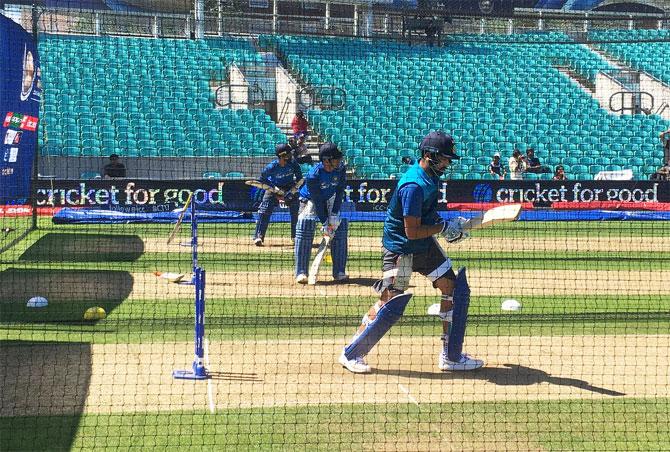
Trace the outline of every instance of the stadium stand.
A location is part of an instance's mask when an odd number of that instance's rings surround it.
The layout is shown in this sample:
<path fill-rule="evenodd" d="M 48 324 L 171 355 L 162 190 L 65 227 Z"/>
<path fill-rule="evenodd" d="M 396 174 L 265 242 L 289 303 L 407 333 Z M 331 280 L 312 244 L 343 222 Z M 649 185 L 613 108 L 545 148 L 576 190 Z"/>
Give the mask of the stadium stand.
<path fill-rule="evenodd" d="M 573 178 L 590 179 L 598 172 L 631 168 L 637 178 L 646 179 L 663 162 L 656 131 L 667 128 L 667 122 L 656 116 L 616 116 L 602 109 L 593 97 L 565 73 L 573 74 L 587 83 L 593 83 L 598 72 L 612 67 L 599 55 L 560 32 L 501 35 L 450 35 L 444 48 L 412 46 L 394 41 L 372 41 L 350 38 L 320 38 L 289 36 L 260 36 L 259 46 L 273 49 L 304 85 L 342 87 L 346 93 L 346 107 L 339 110 L 320 109 L 318 98 L 309 113 L 310 125 L 323 140 L 333 140 L 345 150 L 357 177 L 398 178 L 406 168 L 402 156 L 414 156 L 417 142 L 430 129 L 444 129 L 457 136 L 464 158 L 454 170 L 453 178 L 488 178 L 488 162 L 494 152 L 500 152 L 504 161 L 515 148 L 522 150 L 529 146 L 537 148 L 548 166 L 562 164 Z M 264 59 L 246 38 L 223 38 L 192 40 L 44 35 L 40 42 L 45 89 L 44 120 L 46 133 L 42 134 L 42 156 L 103 156 L 115 153 L 127 156 L 155 157 L 264 156 L 285 136 L 263 109 L 216 109 L 210 86 L 213 74 L 223 74 L 230 64 L 263 66 Z M 605 50 L 667 79 L 660 67 L 662 60 L 649 57 L 659 50 L 628 44 L 603 44 Z M 593 33 L 595 38 L 627 37 L 626 31 Z M 637 30 L 634 38 L 668 34 Z M 549 174 L 528 177 L 549 178 Z"/>
<path fill-rule="evenodd" d="M 195 41 L 189 40 L 104 37 L 80 37 L 44 35 L 40 41 L 45 89 L 44 118 L 47 133 L 42 135 L 42 155 L 65 156 L 102 156 L 114 153 L 130 157 L 221 156 L 239 155 L 252 156 L 271 154 L 275 142 L 285 139 L 279 128 L 262 109 L 216 109 L 209 85 L 212 74 L 222 74 L 231 63 L 262 65 L 263 60 L 246 39 L 222 38 Z"/>
<path fill-rule="evenodd" d="M 450 45 L 443 48 L 415 47 L 396 42 L 352 40 L 347 38 L 315 38 L 291 36 L 270 36 L 262 38 L 266 43 L 275 45 L 296 74 L 307 84 L 343 87 L 347 94 L 346 108 L 341 110 L 310 110 L 310 121 L 322 138 L 338 142 L 356 167 L 356 174 L 365 177 L 397 177 L 405 170 L 400 158 L 406 155 L 414 155 L 417 141 L 430 129 L 442 129 L 453 133 L 461 144 L 464 157 L 454 171 L 452 178 L 487 178 L 487 162 L 496 150 L 507 158 L 515 147 L 523 151 L 528 145 L 540 149 L 549 165 L 562 164 L 572 178 L 591 179 L 599 171 L 632 168 L 637 178 L 647 178 L 653 166 L 660 164 L 662 153 L 655 134 L 666 122 L 657 116 L 614 116 L 600 107 L 595 99 L 558 68 L 565 67 L 592 83 L 599 70 L 611 68 L 606 61 L 583 45 L 574 43 L 566 34 L 553 32 L 510 35 L 458 35 L 450 37 Z"/>
<path fill-rule="evenodd" d="M 667 67 L 667 55 L 670 55 L 670 30 L 651 30 L 638 29 L 634 30 L 618 30 L 596 31 L 589 33 L 589 39 L 596 42 L 603 41 L 600 45 L 596 43 L 596 47 L 609 54 L 614 58 L 637 70 L 644 71 L 666 83 L 670 83 L 670 74 Z"/>

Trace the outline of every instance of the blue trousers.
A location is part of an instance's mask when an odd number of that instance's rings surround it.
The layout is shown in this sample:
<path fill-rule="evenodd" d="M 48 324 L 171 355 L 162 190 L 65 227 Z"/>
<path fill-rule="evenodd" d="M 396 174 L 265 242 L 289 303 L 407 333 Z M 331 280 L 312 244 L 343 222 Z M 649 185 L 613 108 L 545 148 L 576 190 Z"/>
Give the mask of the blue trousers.
<path fill-rule="evenodd" d="M 279 204 L 277 197 L 272 193 L 266 191 L 263 196 L 263 198 L 258 211 L 258 219 L 256 223 L 256 228 L 254 238 L 259 238 L 264 239 L 270 222 L 270 218 L 274 210 Z M 297 198 L 290 202 L 286 202 L 289 209 L 291 220 L 291 238 L 295 238 L 296 225 L 298 216 L 299 202 Z"/>

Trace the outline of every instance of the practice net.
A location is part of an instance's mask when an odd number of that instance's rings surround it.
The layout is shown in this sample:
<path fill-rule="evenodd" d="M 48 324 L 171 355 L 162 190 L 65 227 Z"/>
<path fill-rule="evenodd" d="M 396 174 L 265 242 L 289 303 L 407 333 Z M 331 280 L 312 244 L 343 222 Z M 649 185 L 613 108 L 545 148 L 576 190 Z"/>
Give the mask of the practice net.
<path fill-rule="evenodd" d="M 585 12 L 601 2 L 506 2 L 381 3 L 203 2 L 136 2 L 5 5 L 0 24 L 2 146 L 0 171 L 0 450 L 138 449 L 253 450 L 666 450 L 670 441 L 670 213 L 670 128 L 669 21 L 661 6 L 638 12 Z"/>

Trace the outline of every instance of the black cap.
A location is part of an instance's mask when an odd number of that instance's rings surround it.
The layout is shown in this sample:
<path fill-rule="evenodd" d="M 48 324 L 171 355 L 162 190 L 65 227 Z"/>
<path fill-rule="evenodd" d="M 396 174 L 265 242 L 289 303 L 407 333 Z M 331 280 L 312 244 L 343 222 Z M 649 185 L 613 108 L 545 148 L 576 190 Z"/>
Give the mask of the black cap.
<path fill-rule="evenodd" d="M 109 157 L 110 160 L 119 159 L 119 156 L 116 154 L 111 154 Z"/>
<path fill-rule="evenodd" d="M 441 156 L 449 158 L 453 160 L 460 159 L 460 156 L 455 154 L 455 144 L 453 139 L 450 135 L 440 131 L 433 131 L 424 137 L 419 147 L 420 151 L 427 151 L 434 152 Z"/>
<path fill-rule="evenodd" d="M 343 157 L 343 153 L 337 148 L 337 145 L 331 142 L 326 142 L 320 146 L 319 151 L 319 158 L 322 162 L 324 160 L 335 159 L 340 159 Z"/>
<path fill-rule="evenodd" d="M 275 148 L 275 153 L 277 156 L 281 156 L 286 153 L 290 154 L 292 150 L 292 148 L 287 144 L 277 144 Z"/>

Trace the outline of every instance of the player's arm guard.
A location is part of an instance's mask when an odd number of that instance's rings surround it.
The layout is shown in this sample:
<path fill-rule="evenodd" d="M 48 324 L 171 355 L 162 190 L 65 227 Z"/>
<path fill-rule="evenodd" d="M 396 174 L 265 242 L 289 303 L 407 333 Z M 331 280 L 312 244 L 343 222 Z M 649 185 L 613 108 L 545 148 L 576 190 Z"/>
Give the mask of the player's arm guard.
<path fill-rule="evenodd" d="M 469 234 L 463 230 L 463 226 L 467 223 L 468 220 L 462 217 L 457 217 L 443 223 L 443 228 L 439 235 L 443 236 L 449 243 L 455 243 L 465 239 L 469 237 Z"/>

